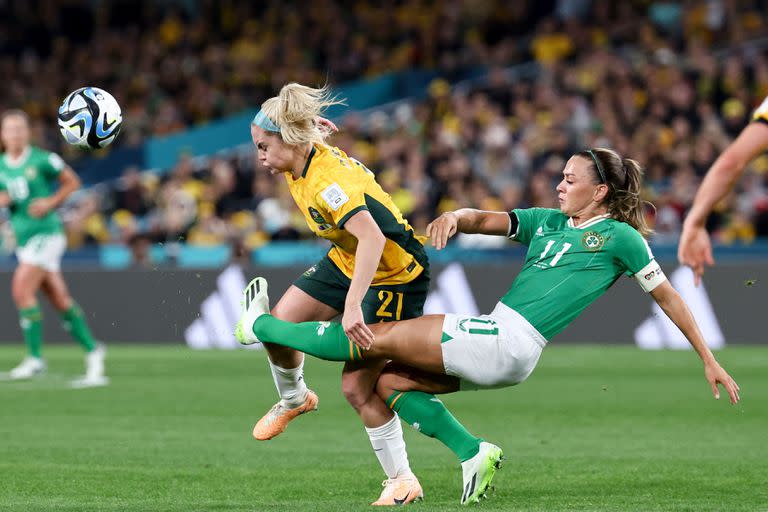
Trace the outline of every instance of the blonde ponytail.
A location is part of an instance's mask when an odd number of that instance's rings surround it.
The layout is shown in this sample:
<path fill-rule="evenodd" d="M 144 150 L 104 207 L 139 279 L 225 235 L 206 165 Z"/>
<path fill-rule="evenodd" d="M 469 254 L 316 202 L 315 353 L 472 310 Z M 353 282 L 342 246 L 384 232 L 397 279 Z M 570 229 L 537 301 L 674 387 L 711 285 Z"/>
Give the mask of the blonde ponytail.
<path fill-rule="evenodd" d="M 329 106 L 343 104 L 343 100 L 340 100 L 333 96 L 328 86 L 317 89 L 295 83 L 290 83 L 282 87 L 278 95 L 265 101 L 261 107 L 261 111 L 279 128 L 281 137 L 285 143 L 292 145 L 299 145 L 309 143 L 322 143 L 328 134 L 317 125 L 316 120 Z"/>

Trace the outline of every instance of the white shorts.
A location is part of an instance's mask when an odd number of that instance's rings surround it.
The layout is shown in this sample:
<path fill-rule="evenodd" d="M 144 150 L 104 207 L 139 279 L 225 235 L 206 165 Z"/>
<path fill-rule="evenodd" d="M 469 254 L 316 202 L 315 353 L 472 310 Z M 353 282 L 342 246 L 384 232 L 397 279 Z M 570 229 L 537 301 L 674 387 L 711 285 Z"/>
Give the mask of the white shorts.
<path fill-rule="evenodd" d="M 443 362 L 446 374 L 461 378 L 461 390 L 507 387 L 518 384 L 526 379 L 535 368 L 546 340 L 529 322 L 518 313 L 502 303 L 498 303 L 491 314 L 477 317 L 453 314 L 446 314 L 443 326 L 443 341 L 442 346 Z"/>
<path fill-rule="evenodd" d="M 53 234 L 42 234 L 36 235 L 29 239 L 25 245 L 19 247 L 15 250 L 18 261 L 43 268 L 47 271 L 51 272 L 60 270 L 60 265 L 62 257 L 66 249 L 67 243 L 66 237 L 60 233 Z"/>

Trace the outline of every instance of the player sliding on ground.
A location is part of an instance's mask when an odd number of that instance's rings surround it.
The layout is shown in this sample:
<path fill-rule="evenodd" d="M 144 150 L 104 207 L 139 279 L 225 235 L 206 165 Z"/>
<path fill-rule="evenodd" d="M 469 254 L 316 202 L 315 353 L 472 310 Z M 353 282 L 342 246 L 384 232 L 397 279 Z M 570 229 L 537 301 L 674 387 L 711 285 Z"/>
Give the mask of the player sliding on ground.
<path fill-rule="evenodd" d="M 739 387 L 716 360 L 708 348 L 688 307 L 666 278 L 644 238 L 649 232 L 643 216 L 643 204 L 639 197 L 642 173 L 638 163 L 605 148 L 579 152 L 568 160 L 557 190 L 561 210 L 536 208 L 497 213 L 465 209 L 443 214 L 427 227 L 434 246 L 440 250 L 456 232 L 507 236 L 529 247 L 523 269 L 490 314 L 475 317 L 455 314 L 425 316 L 406 321 L 369 325 L 372 334 L 361 343 L 352 343 L 338 323 L 320 322 L 293 324 L 270 316 L 266 280 L 258 277 L 244 291 L 244 309 L 235 334 L 244 345 L 261 341 L 285 345 L 326 360 L 341 361 L 388 359 L 411 368 L 390 369 L 381 376 L 376 390 L 408 424 L 418 424 L 420 432 L 444 442 L 462 461 L 464 483 L 462 503 L 477 501 L 488 489 L 502 455 L 501 449 L 468 433 L 438 402 L 420 400 L 417 392 L 444 393 L 467 389 L 494 388 L 517 385 L 531 374 L 547 341 L 562 330 L 624 274 L 634 277 L 685 335 L 704 363 L 704 372 L 715 396 L 719 399 L 718 383 L 724 386 L 733 404 L 739 400 Z M 461 457 L 471 448 L 478 454 L 467 461 Z"/>

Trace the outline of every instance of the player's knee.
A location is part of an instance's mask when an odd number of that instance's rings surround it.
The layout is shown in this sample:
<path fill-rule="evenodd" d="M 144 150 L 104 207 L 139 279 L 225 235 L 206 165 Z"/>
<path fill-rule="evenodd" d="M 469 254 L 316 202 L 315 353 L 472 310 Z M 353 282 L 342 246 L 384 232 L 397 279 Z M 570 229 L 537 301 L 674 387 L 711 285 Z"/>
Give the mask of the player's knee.
<path fill-rule="evenodd" d="M 32 306 L 36 303 L 34 290 L 32 290 L 20 283 L 15 282 L 12 286 L 12 297 L 15 303 L 18 308 L 27 308 Z"/>
<path fill-rule="evenodd" d="M 364 406 L 370 399 L 373 396 L 374 392 L 370 387 L 364 385 L 364 382 L 353 375 L 348 375 L 346 374 L 342 376 L 342 392 L 348 402 L 354 409 L 358 410 Z"/>
<path fill-rule="evenodd" d="M 397 379 L 393 374 L 385 372 L 381 374 L 376 384 L 375 392 L 382 400 L 386 401 L 395 391 L 395 387 Z"/>

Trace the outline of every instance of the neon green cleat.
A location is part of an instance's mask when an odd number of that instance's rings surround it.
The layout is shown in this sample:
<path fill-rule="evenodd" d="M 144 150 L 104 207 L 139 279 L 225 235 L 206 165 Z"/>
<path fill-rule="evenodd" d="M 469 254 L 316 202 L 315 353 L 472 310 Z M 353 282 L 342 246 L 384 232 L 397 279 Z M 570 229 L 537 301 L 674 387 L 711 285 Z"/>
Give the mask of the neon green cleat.
<path fill-rule="evenodd" d="M 248 345 L 260 342 L 253 332 L 253 325 L 257 318 L 264 314 L 269 314 L 269 300 L 267 290 L 267 281 L 261 277 L 257 277 L 250 282 L 243 292 L 242 310 L 240 318 L 236 326 L 234 336 L 242 345 Z"/>
<path fill-rule="evenodd" d="M 464 485 L 461 500 L 461 504 L 478 503 L 481 498 L 485 498 L 488 490 L 495 475 L 497 469 L 499 469 L 504 456 L 502 450 L 497 446 L 486 442 L 482 442 L 478 453 L 470 459 L 462 463 L 463 481 Z"/>

